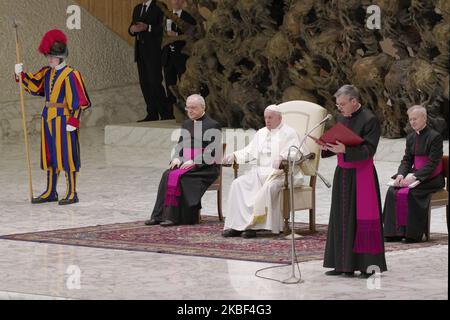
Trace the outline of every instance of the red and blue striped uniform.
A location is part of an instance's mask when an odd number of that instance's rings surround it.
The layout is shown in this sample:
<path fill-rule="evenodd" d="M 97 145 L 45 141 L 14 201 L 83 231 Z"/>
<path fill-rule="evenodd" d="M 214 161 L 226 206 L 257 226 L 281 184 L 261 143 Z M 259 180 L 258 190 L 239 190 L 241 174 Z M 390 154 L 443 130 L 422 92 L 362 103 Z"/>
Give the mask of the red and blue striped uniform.
<path fill-rule="evenodd" d="M 49 194 L 56 191 L 56 183 L 57 177 L 60 171 L 65 171 L 68 179 L 68 197 L 75 197 L 76 174 L 80 168 L 80 156 L 79 133 L 78 127 L 81 113 L 81 111 L 90 107 L 91 103 L 85 88 L 84 82 L 80 72 L 68 66 L 65 66 L 58 70 L 54 68 L 46 67 L 34 74 L 30 73 L 22 73 L 22 81 L 25 91 L 35 96 L 41 96 L 45 97 L 46 103 L 41 115 L 41 169 L 49 171 L 49 178 L 47 190 L 43 195 Z M 65 129 L 67 124 L 74 126 L 78 129 L 70 132 Z"/>

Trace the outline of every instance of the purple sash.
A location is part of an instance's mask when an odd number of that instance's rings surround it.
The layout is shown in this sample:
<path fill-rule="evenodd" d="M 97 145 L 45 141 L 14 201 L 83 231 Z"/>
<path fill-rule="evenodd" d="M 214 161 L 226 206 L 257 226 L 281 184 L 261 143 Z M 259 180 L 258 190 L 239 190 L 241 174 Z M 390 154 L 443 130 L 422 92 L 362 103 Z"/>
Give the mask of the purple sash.
<path fill-rule="evenodd" d="M 404 187 L 398 189 L 396 193 L 396 197 L 397 227 L 407 226 L 407 221 L 409 209 L 408 204 L 408 197 L 410 188 Z M 415 154 L 414 159 L 413 172 L 417 171 L 426 165 L 429 161 L 429 157 L 426 155 L 419 156 Z M 432 178 L 438 175 L 442 172 L 442 160 L 436 167 L 432 174 L 429 178 Z"/>
<path fill-rule="evenodd" d="M 338 154 L 338 167 L 349 169 L 356 169 L 356 214 L 357 218 L 356 233 L 353 250 L 355 253 L 378 254 L 384 251 L 382 243 L 381 233 L 380 210 L 377 196 L 375 180 L 373 172 L 373 158 L 352 162 L 345 162 L 344 158 L 342 154 Z"/>
<path fill-rule="evenodd" d="M 178 198 L 181 194 L 180 183 L 180 179 L 182 175 L 191 170 L 195 167 L 195 164 L 185 169 L 175 169 L 170 171 L 168 175 L 167 187 L 165 197 L 165 203 L 164 201 L 165 206 L 173 206 L 178 207 L 179 203 L 178 202 Z M 184 148 L 183 151 L 183 156 L 185 160 L 193 160 L 195 157 L 203 152 L 203 149 L 199 148 L 198 149 Z"/>

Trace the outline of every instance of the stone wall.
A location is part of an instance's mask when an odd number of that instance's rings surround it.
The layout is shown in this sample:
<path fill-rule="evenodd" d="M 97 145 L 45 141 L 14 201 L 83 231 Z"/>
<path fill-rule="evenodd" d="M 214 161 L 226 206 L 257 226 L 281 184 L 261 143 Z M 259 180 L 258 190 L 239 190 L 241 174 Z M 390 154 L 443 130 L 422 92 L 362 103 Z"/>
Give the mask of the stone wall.
<path fill-rule="evenodd" d="M 178 86 L 179 96 L 184 97 L 194 91 L 203 92 L 213 116 L 222 121 L 223 126 L 251 128 L 257 128 L 263 125 L 263 110 L 267 105 L 295 99 L 307 100 L 322 105 L 332 113 L 336 112 L 333 95 L 340 86 L 349 83 L 356 85 L 361 91 L 363 105 L 373 110 L 379 118 L 382 125 L 383 136 L 393 138 L 404 136 L 408 130 L 406 109 L 414 104 L 422 104 L 428 109 L 430 125 L 447 136 L 449 113 L 449 64 L 450 2 L 446 0 L 391 1 L 341 0 L 334 1 L 318 0 L 215 0 L 189 0 L 190 9 L 202 22 L 203 29 L 198 31 L 191 44 L 187 70 Z M 371 29 L 366 26 L 367 18 L 373 15 L 366 11 L 370 5 L 377 5 L 380 10 L 380 28 Z"/>

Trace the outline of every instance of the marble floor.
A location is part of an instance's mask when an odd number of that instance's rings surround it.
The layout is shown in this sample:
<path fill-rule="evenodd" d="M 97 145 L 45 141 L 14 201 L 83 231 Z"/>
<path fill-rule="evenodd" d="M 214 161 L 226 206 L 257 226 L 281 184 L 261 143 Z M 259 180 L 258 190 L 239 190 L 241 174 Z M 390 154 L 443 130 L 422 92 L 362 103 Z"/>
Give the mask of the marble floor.
<path fill-rule="evenodd" d="M 327 277 L 323 275 L 322 261 L 312 261 L 300 264 L 304 284 L 288 285 L 255 277 L 256 270 L 272 265 L 264 263 L 92 248 L 0 240 L 0 299 L 192 299 L 196 300 L 223 299 L 394 299 L 448 299 L 448 245 L 435 246 L 427 248 L 386 253 L 388 269 L 380 278 L 365 280 L 355 278 Z M 54 204 L 35 206 L 29 204 L 23 145 L 21 140 L 0 142 L 0 235 L 142 220 L 147 219 L 155 199 L 161 172 L 169 156 L 159 155 L 155 157 L 155 151 L 143 148 L 111 146 L 104 146 L 104 130 L 100 128 L 90 128 L 82 131 L 82 168 L 78 186 L 81 203 L 63 208 Z M 31 146 L 34 191 L 36 196 L 45 186 L 44 174 L 39 170 L 39 137 L 31 137 Z M 330 203 L 330 191 L 319 181 L 317 205 L 317 223 L 327 223 Z M 383 197 L 386 191 L 386 182 L 398 166 L 398 162 L 377 160 L 376 164 L 380 179 Z M 444 208 L 432 211 L 432 232 L 447 233 Z M 208 192 L 203 199 L 203 214 L 217 214 L 215 192 Z M 320 172 L 331 181 L 336 159 L 323 159 L 320 166 Z M 292 271 L 288 268 L 266 270 L 262 275 L 285 280 Z M 226 196 L 232 177 L 231 170 L 224 170 L 224 187 Z M 306 213 L 298 212 L 296 221 L 307 221 Z M 61 183 L 60 194 L 64 191 L 65 184 Z"/>

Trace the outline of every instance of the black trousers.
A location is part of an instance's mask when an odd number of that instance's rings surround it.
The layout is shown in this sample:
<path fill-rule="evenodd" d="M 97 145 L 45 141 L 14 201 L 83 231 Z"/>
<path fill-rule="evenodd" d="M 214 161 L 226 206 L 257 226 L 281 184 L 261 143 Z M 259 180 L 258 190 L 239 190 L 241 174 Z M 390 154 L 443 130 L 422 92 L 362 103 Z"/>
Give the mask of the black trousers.
<path fill-rule="evenodd" d="M 160 120 L 171 119 L 173 117 L 167 106 L 167 100 L 162 83 L 162 69 L 160 55 L 148 55 L 140 54 L 137 60 L 137 64 L 141 89 L 147 106 L 147 117 L 151 120 Z"/>
<path fill-rule="evenodd" d="M 167 62 L 164 66 L 164 73 L 165 81 L 167 89 L 167 95 L 169 108 L 173 113 L 173 105 L 177 102 L 177 98 L 175 97 L 170 89 L 170 86 L 176 86 L 178 81 L 186 70 L 186 62 L 189 56 L 179 53 L 181 52 L 169 52 L 168 55 Z M 170 50 L 169 48 L 165 50 Z"/>

